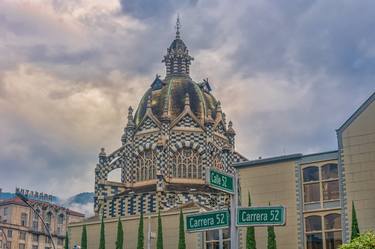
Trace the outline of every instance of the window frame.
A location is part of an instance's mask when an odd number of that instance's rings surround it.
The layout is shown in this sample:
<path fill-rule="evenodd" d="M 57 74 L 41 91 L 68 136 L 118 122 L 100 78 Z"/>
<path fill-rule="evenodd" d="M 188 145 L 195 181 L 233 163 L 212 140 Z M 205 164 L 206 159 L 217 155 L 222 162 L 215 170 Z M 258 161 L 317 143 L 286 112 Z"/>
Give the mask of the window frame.
<path fill-rule="evenodd" d="M 303 165 L 301 168 L 301 176 L 302 190 L 303 194 L 302 196 L 304 205 L 309 204 L 319 204 L 321 209 L 323 207 L 324 203 L 326 203 L 340 201 L 340 191 L 339 170 L 339 165 L 336 163 L 330 162 L 319 165 Z M 315 184 L 319 183 L 319 201 L 315 201 L 307 202 L 305 196 L 305 186 Z M 324 187 L 326 183 L 330 183 L 331 182 L 337 182 L 338 186 L 338 198 L 336 199 L 324 199 L 326 195 L 325 194 Z M 304 174 L 304 170 L 309 169 L 307 168 L 312 168 L 315 167 L 318 169 L 319 176 L 318 174 L 318 180 L 309 181 L 305 181 Z M 327 167 L 332 165 L 336 165 L 337 169 L 337 177 L 331 178 L 323 179 L 323 168 Z"/>
<path fill-rule="evenodd" d="M 341 222 L 341 214 L 339 210 L 338 211 L 334 211 L 321 213 L 309 213 L 304 215 L 304 220 L 303 218 L 304 224 L 304 248 L 307 248 L 308 243 L 307 242 L 307 237 L 308 235 L 317 234 L 321 234 L 323 247 L 321 248 L 323 249 L 327 249 L 326 243 L 327 239 L 327 233 L 336 232 L 340 232 L 341 234 L 341 242 L 343 237 L 342 231 L 343 233 L 343 230 Z M 319 230 L 307 231 L 306 220 L 306 219 L 313 216 L 320 217 L 321 223 L 321 230 Z M 326 217 L 330 215 L 338 215 L 338 219 L 340 220 L 340 228 L 330 229 L 326 229 Z"/>

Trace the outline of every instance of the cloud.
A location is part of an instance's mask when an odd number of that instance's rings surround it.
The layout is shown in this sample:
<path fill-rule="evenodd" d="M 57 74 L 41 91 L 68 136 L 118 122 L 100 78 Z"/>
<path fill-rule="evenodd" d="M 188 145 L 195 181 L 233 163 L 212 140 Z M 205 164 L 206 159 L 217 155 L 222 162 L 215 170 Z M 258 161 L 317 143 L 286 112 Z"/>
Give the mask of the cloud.
<path fill-rule="evenodd" d="M 192 78 L 198 81 L 208 77 L 214 89 L 213 94 L 221 101 L 228 118 L 235 122 L 237 149 L 250 158 L 298 152 L 307 153 L 337 148 L 334 130 L 374 91 L 375 47 L 373 1 L 274 1 L 222 1 L 174 0 L 160 1 L 112 0 L 108 1 L 79 0 L 73 1 L 39 0 L 32 1 L 0 1 L 0 114 L 2 118 L 0 124 L 0 165 L 2 172 L 0 181 L 4 189 L 11 190 L 17 185 L 67 197 L 77 192 L 93 190 L 94 170 L 99 149 L 102 145 L 110 152 L 119 146 L 128 106 L 137 104 L 157 73 L 165 74 L 161 59 L 174 36 L 175 17 L 180 13 L 182 21 L 182 36 L 195 60 L 191 66 Z"/>

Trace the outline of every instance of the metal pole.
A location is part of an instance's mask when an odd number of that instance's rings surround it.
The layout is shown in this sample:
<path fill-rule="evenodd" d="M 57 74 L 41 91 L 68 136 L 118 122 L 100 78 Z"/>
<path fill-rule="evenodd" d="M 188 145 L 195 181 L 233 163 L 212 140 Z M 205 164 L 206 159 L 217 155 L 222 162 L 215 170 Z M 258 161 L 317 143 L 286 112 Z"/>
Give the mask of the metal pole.
<path fill-rule="evenodd" d="M 219 249 L 223 249 L 223 229 L 219 229 Z"/>
<path fill-rule="evenodd" d="M 148 226 L 147 241 L 147 249 L 151 249 L 151 223 L 150 219 L 151 221 L 151 217 L 149 214 L 148 219 Z"/>
<path fill-rule="evenodd" d="M 7 236 L 3 228 L 4 227 L 0 227 L 0 229 L 2 232 L 5 239 L 4 249 L 9 249 L 7 245 L 8 240 L 7 237 Z"/>
<path fill-rule="evenodd" d="M 44 226 L 47 232 L 47 233 L 51 240 L 53 248 L 56 249 L 52 236 L 48 227 L 43 219 L 39 213 L 39 212 L 36 211 L 33 206 L 29 204 L 27 200 L 28 200 L 27 197 L 20 193 L 16 193 L 16 196 L 20 198 L 24 203 L 32 209 L 34 213 L 36 213 L 39 218 Z"/>
<path fill-rule="evenodd" d="M 231 245 L 230 249 L 238 249 L 238 233 L 236 225 L 236 210 L 238 203 L 238 188 L 237 179 L 238 181 L 237 171 L 234 175 L 234 193 L 235 194 L 231 195 L 231 200 L 230 219 L 230 232 L 231 238 L 230 236 Z"/>

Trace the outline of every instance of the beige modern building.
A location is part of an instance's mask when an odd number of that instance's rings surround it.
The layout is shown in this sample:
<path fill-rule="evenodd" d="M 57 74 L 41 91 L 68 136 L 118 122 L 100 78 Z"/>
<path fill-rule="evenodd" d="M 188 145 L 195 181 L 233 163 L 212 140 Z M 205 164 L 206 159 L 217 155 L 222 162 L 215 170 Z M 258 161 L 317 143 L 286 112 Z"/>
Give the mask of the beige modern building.
<path fill-rule="evenodd" d="M 348 241 L 351 231 L 352 203 L 354 203 L 356 210 L 360 231 L 371 230 L 375 230 L 375 92 L 337 131 L 340 156 L 341 176 L 342 180 L 343 218 L 344 238 Z"/>
<path fill-rule="evenodd" d="M 0 202 L 0 231 L 0 249 L 53 249 L 51 241 L 41 221 L 31 208 L 29 207 L 17 197 L 12 199 L 4 200 Z M 69 222 L 76 222 L 82 220 L 85 216 L 82 214 L 48 202 L 33 200 L 29 200 L 29 202 L 39 213 L 44 219 L 51 232 L 56 248 L 63 248 L 65 236 Z"/>

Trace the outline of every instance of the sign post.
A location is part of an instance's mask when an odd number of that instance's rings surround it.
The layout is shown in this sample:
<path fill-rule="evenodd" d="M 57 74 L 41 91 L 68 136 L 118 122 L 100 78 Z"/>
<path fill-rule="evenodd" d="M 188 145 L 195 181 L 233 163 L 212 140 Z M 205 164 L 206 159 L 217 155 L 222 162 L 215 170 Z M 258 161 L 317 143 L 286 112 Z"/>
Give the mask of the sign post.
<path fill-rule="evenodd" d="M 281 226 L 285 225 L 285 208 L 281 206 L 267 206 L 263 207 L 241 207 L 237 208 L 237 212 L 236 223 L 237 226 Z"/>
<path fill-rule="evenodd" d="M 235 194 L 235 187 L 234 176 L 215 170 L 211 168 L 210 168 L 208 172 L 209 177 L 207 180 L 208 185 L 212 188 L 231 194 Z"/>
<path fill-rule="evenodd" d="M 229 213 L 227 210 L 217 210 L 219 211 L 214 211 L 195 214 L 187 215 L 186 218 L 186 230 L 189 232 L 197 232 L 216 229 L 225 228 L 229 227 L 229 220 L 230 222 Z"/>

